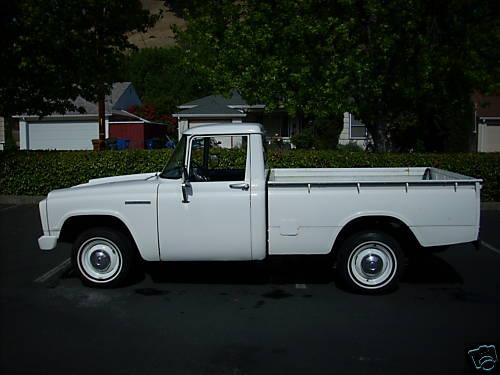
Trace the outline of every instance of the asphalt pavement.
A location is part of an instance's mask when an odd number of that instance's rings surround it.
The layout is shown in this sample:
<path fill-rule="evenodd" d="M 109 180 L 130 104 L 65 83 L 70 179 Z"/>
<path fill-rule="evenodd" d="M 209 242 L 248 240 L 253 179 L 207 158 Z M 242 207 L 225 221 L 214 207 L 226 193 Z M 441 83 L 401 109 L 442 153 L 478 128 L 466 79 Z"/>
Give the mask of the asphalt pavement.
<path fill-rule="evenodd" d="M 495 345 L 500 352 L 500 211 L 482 211 L 482 245 L 478 252 L 470 244 L 454 246 L 442 253 L 420 256 L 414 259 L 398 291 L 382 296 L 366 296 L 350 294 L 338 287 L 321 257 L 275 258 L 268 262 L 248 263 L 192 263 L 146 264 L 144 273 L 126 287 L 109 290 L 97 290 L 84 287 L 65 264 L 71 252 L 68 245 L 59 245 L 54 251 L 44 253 L 37 248 L 37 237 L 42 233 L 35 205 L 0 205 L 0 374 L 232 374 L 476 374 L 467 352 L 481 345 Z"/>

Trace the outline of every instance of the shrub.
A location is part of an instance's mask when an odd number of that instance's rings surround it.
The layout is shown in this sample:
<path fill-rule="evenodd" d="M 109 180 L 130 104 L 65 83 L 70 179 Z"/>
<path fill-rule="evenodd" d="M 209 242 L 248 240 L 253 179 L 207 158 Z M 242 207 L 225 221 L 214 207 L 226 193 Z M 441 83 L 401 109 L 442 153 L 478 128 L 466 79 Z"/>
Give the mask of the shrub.
<path fill-rule="evenodd" d="M 339 151 L 358 152 L 364 152 L 364 151 L 363 147 L 362 147 L 355 142 L 351 141 L 349 143 L 345 144 L 339 144 L 338 143 L 337 148 Z"/>
<path fill-rule="evenodd" d="M 296 148 L 299 149 L 309 149 L 313 147 L 315 142 L 315 141 L 312 128 L 307 128 L 298 134 L 294 135 L 291 137 L 291 141 Z"/>
<path fill-rule="evenodd" d="M 170 155 L 172 150 L 152 150 L 107 151 L 98 153 L 90 151 L 40 151 L 4 152 L 0 153 L 0 194 L 44 195 L 54 189 L 67 187 L 85 182 L 92 178 L 96 178 L 115 175 L 161 171 Z M 486 201 L 500 201 L 500 153 L 490 153 L 422 154 L 410 153 L 402 154 L 390 153 L 386 154 L 323 150 L 273 150 L 268 153 L 269 166 L 276 168 L 294 168 L 319 167 L 324 168 L 347 167 L 436 167 L 483 179 L 482 199 Z M 225 156 L 220 158 L 219 163 L 230 165 L 233 161 Z"/>

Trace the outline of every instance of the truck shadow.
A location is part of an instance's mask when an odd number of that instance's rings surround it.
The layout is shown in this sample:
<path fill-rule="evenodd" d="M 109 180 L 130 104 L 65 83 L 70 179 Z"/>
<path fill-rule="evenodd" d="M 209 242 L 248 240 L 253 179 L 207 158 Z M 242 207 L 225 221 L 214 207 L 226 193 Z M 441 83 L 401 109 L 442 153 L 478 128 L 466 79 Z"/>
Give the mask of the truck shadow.
<path fill-rule="evenodd" d="M 194 284 L 198 283 L 211 284 L 263 284 L 316 283 L 329 283 L 334 279 L 330 268 L 325 263 L 324 257 L 301 257 L 287 256 L 285 257 L 272 257 L 265 261 L 251 262 L 194 262 L 148 263 L 144 265 L 144 270 L 155 283 L 183 283 Z"/>
<path fill-rule="evenodd" d="M 463 277 L 456 271 L 454 267 L 437 255 L 430 253 L 423 253 L 418 255 L 414 255 L 410 257 L 408 265 L 401 281 L 412 284 L 463 284 Z"/>
<path fill-rule="evenodd" d="M 220 284 L 325 284 L 336 281 L 331 260 L 324 256 L 274 256 L 265 261 L 259 262 L 197 262 L 145 263 L 143 269 L 155 283 Z M 448 262 L 433 254 L 412 256 L 402 280 L 403 283 L 418 284 L 450 284 L 463 283 L 463 278 Z"/>

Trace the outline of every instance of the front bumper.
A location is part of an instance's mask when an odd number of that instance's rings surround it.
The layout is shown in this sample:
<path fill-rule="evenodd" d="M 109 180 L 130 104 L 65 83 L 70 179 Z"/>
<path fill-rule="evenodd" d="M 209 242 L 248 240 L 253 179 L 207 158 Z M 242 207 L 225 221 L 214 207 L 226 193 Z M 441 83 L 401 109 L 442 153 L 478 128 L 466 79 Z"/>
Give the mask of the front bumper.
<path fill-rule="evenodd" d="M 42 236 L 38 238 L 38 243 L 41 250 L 43 250 L 47 251 L 52 250 L 56 247 L 57 243 L 58 237 L 54 236 Z"/>

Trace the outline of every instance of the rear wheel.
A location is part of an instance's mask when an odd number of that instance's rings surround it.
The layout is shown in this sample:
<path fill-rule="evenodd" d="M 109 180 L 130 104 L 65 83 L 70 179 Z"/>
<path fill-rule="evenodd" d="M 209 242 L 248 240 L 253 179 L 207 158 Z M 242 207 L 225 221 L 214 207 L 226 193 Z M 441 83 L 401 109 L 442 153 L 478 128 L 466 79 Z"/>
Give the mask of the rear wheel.
<path fill-rule="evenodd" d="M 352 291 L 368 294 L 382 293 L 390 291 L 396 288 L 404 267 L 404 255 L 397 240 L 391 236 L 383 232 L 373 231 L 363 231 L 355 234 L 346 239 L 342 244 L 338 253 L 336 267 L 337 275 L 342 283 Z"/>
<path fill-rule="evenodd" d="M 73 257 L 72 255 L 73 266 L 84 284 L 93 287 L 113 287 L 122 284 L 129 276 L 133 267 L 134 253 L 133 245 L 128 237 L 121 232 L 113 229 L 105 228 L 92 228 L 82 233 L 77 239 L 73 245 Z"/>

